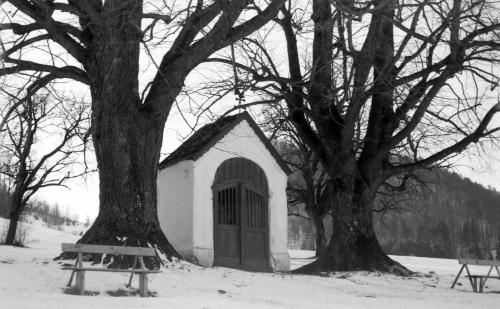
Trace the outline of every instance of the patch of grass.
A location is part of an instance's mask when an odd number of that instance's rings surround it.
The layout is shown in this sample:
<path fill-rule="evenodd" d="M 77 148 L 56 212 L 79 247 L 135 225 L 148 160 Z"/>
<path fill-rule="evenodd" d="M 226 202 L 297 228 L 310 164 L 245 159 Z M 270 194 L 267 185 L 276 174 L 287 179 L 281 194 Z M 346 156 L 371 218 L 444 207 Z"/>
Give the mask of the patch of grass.
<path fill-rule="evenodd" d="M 80 293 L 78 289 L 74 286 L 73 286 L 63 289 L 63 293 L 71 295 L 80 295 Z M 84 296 L 96 296 L 100 294 L 98 291 L 91 291 L 85 290 L 84 292 Z"/>
<path fill-rule="evenodd" d="M 120 288 L 116 290 L 109 290 L 105 292 L 111 296 L 118 297 L 124 297 L 139 296 L 140 294 L 138 289 L 130 288 Z M 157 296 L 157 292 L 149 291 L 148 292 L 148 297 L 155 297 Z"/>

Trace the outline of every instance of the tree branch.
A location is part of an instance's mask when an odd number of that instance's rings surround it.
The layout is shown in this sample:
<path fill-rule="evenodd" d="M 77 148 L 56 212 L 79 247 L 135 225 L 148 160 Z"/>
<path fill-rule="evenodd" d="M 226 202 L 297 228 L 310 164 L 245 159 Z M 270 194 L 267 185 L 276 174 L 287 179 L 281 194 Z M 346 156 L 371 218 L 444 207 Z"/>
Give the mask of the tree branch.
<path fill-rule="evenodd" d="M 500 112 L 500 101 L 488 111 L 474 132 L 464 138 L 458 142 L 426 158 L 413 163 L 390 167 L 388 171 L 390 175 L 395 175 L 406 172 L 428 167 L 440 161 L 445 159 L 452 154 L 461 152 L 466 149 L 466 147 L 472 143 L 477 143 L 481 137 L 484 137 L 487 127 L 496 113 Z M 500 128 L 497 128 L 486 132 L 490 134 L 495 132 Z"/>

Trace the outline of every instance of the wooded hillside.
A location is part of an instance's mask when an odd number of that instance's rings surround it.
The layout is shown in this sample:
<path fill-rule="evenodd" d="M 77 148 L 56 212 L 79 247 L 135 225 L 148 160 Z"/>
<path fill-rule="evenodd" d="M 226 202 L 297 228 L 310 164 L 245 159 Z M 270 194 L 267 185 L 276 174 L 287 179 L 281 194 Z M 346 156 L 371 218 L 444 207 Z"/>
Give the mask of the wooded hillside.
<path fill-rule="evenodd" d="M 393 254 L 453 258 L 459 256 L 467 256 L 481 258 L 491 258 L 492 250 L 500 251 L 500 193 L 486 188 L 456 174 L 440 170 L 433 173 L 431 181 L 424 187 L 409 195 L 405 201 L 400 202 L 402 210 L 393 212 L 389 212 L 384 215 L 377 215 L 375 221 L 377 234 L 385 250 Z"/>
<path fill-rule="evenodd" d="M 374 219 L 376 232 L 381 244 L 386 252 L 390 254 L 450 258 L 465 256 L 481 258 L 492 258 L 496 251 L 500 254 L 500 193 L 494 190 L 487 189 L 482 186 L 456 174 L 441 170 L 425 173 L 426 185 L 418 187 L 400 197 L 395 198 L 391 203 L 401 208 L 383 213 L 376 213 Z M 311 228 L 307 220 L 292 215 L 289 219 L 289 246 L 310 250 L 314 248 L 314 240 Z"/>

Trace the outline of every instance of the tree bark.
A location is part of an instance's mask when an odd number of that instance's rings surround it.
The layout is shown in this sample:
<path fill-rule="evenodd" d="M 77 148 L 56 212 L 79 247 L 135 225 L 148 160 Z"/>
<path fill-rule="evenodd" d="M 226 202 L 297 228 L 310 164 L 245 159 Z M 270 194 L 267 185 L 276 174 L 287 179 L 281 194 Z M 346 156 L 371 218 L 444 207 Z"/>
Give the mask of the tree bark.
<path fill-rule="evenodd" d="M 22 207 L 20 197 L 15 191 L 11 198 L 10 206 L 9 223 L 8 231 L 6 236 L 5 243 L 8 245 L 23 245 L 16 243 L 16 234 L 20 217 L 22 211 Z"/>
<path fill-rule="evenodd" d="M 108 244 L 130 246 L 155 247 L 168 258 L 179 256 L 168 241 L 161 230 L 157 215 L 157 178 L 159 157 L 164 126 L 144 121 L 138 123 L 137 116 L 126 113 L 119 114 L 113 113 L 103 113 L 100 122 L 94 122 L 95 127 L 94 142 L 99 170 L 100 182 L 100 210 L 95 222 L 79 241 L 81 243 Z M 149 266 L 158 267 L 158 259 Z"/>
<path fill-rule="evenodd" d="M 92 138 L 94 144 L 100 179 L 99 189 L 99 213 L 93 225 L 78 242 L 83 243 L 146 247 L 157 248 L 158 257 L 145 259 L 145 264 L 150 268 L 159 268 L 162 257 L 169 259 L 179 256 L 161 230 L 157 214 L 157 177 L 164 126 L 168 113 L 167 109 L 157 111 L 140 101 L 138 87 L 139 65 L 139 51 L 142 34 L 135 25 L 141 24 L 142 4 L 128 1 L 126 11 L 136 11 L 126 19 L 104 20 L 105 27 L 93 29 L 94 43 L 87 70 L 90 74 L 92 102 Z M 174 95 L 170 98 L 164 98 L 161 103 L 169 107 L 181 88 L 173 85 L 169 89 Z M 110 267 L 131 267 L 132 259 L 115 259 Z M 105 257 L 104 264 L 108 261 Z"/>
<path fill-rule="evenodd" d="M 154 247 L 168 259 L 179 256 L 161 230 L 157 214 L 157 177 L 164 126 L 164 122 L 148 111 L 140 108 L 138 95 L 133 80 L 126 84 L 121 81 L 109 80 L 95 86 L 93 93 L 93 127 L 92 135 L 95 148 L 100 180 L 99 213 L 93 225 L 78 242 L 85 243 L 147 247 Z M 146 265 L 151 268 L 159 268 L 160 258 L 146 260 Z M 115 262 L 115 267 L 128 267 L 132 261 L 128 259 L 121 264 Z"/>
<path fill-rule="evenodd" d="M 315 234 L 316 255 L 317 257 L 321 256 L 325 252 L 327 245 L 327 241 L 325 228 L 323 220 L 324 220 L 324 217 L 317 215 L 313 215 L 312 220 L 314 228 Z"/>
<path fill-rule="evenodd" d="M 294 271 L 297 273 L 315 273 L 335 271 L 347 271 L 364 270 L 388 272 L 403 275 L 408 275 L 412 273 L 403 266 L 389 257 L 382 249 L 377 239 L 373 228 L 371 192 L 367 189 L 357 187 L 353 190 L 346 190 L 345 186 L 343 190 L 338 190 L 339 186 L 337 184 L 334 194 L 333 204 L 331 208 L 332 214 L 332 236 L 325 250 L 317 260 Z"/>
<path fill-rule="evenodd" d="M 17 229 L 19 218 L 13 217 L 11 216 L 10 218 L 8 231 L 7 234 L 5 242 L 5 244 L 10 245 L 15 245 L 15 237 Z"/>
<path fill-rule="evenodd" d="M 324 253 L 327 246 L 327 241 L 325 227 L 323 219 L 324 219 L 324 216 L 317 212 L 315 207 L 314 211 L 313 209 L 306 210 L 310 221 L 315 239 L 315 251 L 316 251 L 315 255 L 318 257 Z"/>
<path fill-rule="evenodd" d="M 297 104 L 287 103 L 291 111 L 291 118 L 301 137 L 316 154 L 327 171 L 331 181 L 332 194 L 330 211 L 332 216 L 332 235 L 326 249 L 315 262 L 300 268 L 295 272 L 304 273 L 362 270 L 381 271 L 409 275 L 410 271 L 388 257 L 383 251 L 376 237 L 373 227 L 372 210 L 375 194 L 383 176 L 383 165 L 388 155 L 380 155 L 377 151 L 384 139 L 390 137 L 393 87 L 392 77 L 386 81 L 385 76 L 390 75 L 393 63 L 392 58 L 394 50 L 392 26 L 390 19 L 394 14 L 394 0 L 375 1 L 374 6 L 378 13 L 372 15 L 366 39 L 360 50 L 353 58 L 353 90 L 344 117 L 341 113 L 344 107 L 339 107 L 331 98 L 336 94 L 330 94 L 332 82 L 331 66 L 333 51 L 332 38 L 333 34 L 331 2 L 324 0 L 313 0 L 314 37 L 313 44 L 313 57 L 314 69 L 311 73 L 313 82 L 308 90 L 307 102 L 311 105 L 311 114 L 317 134 L 304 117 L 304 113 Z M 372 98 L 368 127 L 361 154 L 355 152 L 354 134 L 360 111 L 368 98 L 365 87 L 373 67 L 374 71 L 374 88 L 382 94 Z"/>

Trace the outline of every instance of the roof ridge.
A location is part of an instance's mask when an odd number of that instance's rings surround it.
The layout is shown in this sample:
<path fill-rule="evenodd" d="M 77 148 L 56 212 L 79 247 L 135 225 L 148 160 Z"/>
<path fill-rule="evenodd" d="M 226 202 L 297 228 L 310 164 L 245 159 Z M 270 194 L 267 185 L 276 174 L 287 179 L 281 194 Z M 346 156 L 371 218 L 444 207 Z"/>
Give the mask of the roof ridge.
<path fill-rule="evenodd" d="M 222 117 L 214 122 L 206 124 L 196 131 L 185 141 L 159 164 L 160 170 L 185 160 L 196 160 L 212 147 L 243 120 L 247 120 L 248 124 L 270 153 L 284 172 L 289 175 L 291 171 L 278 153 L 247 111 L 238 114 Z"/>

